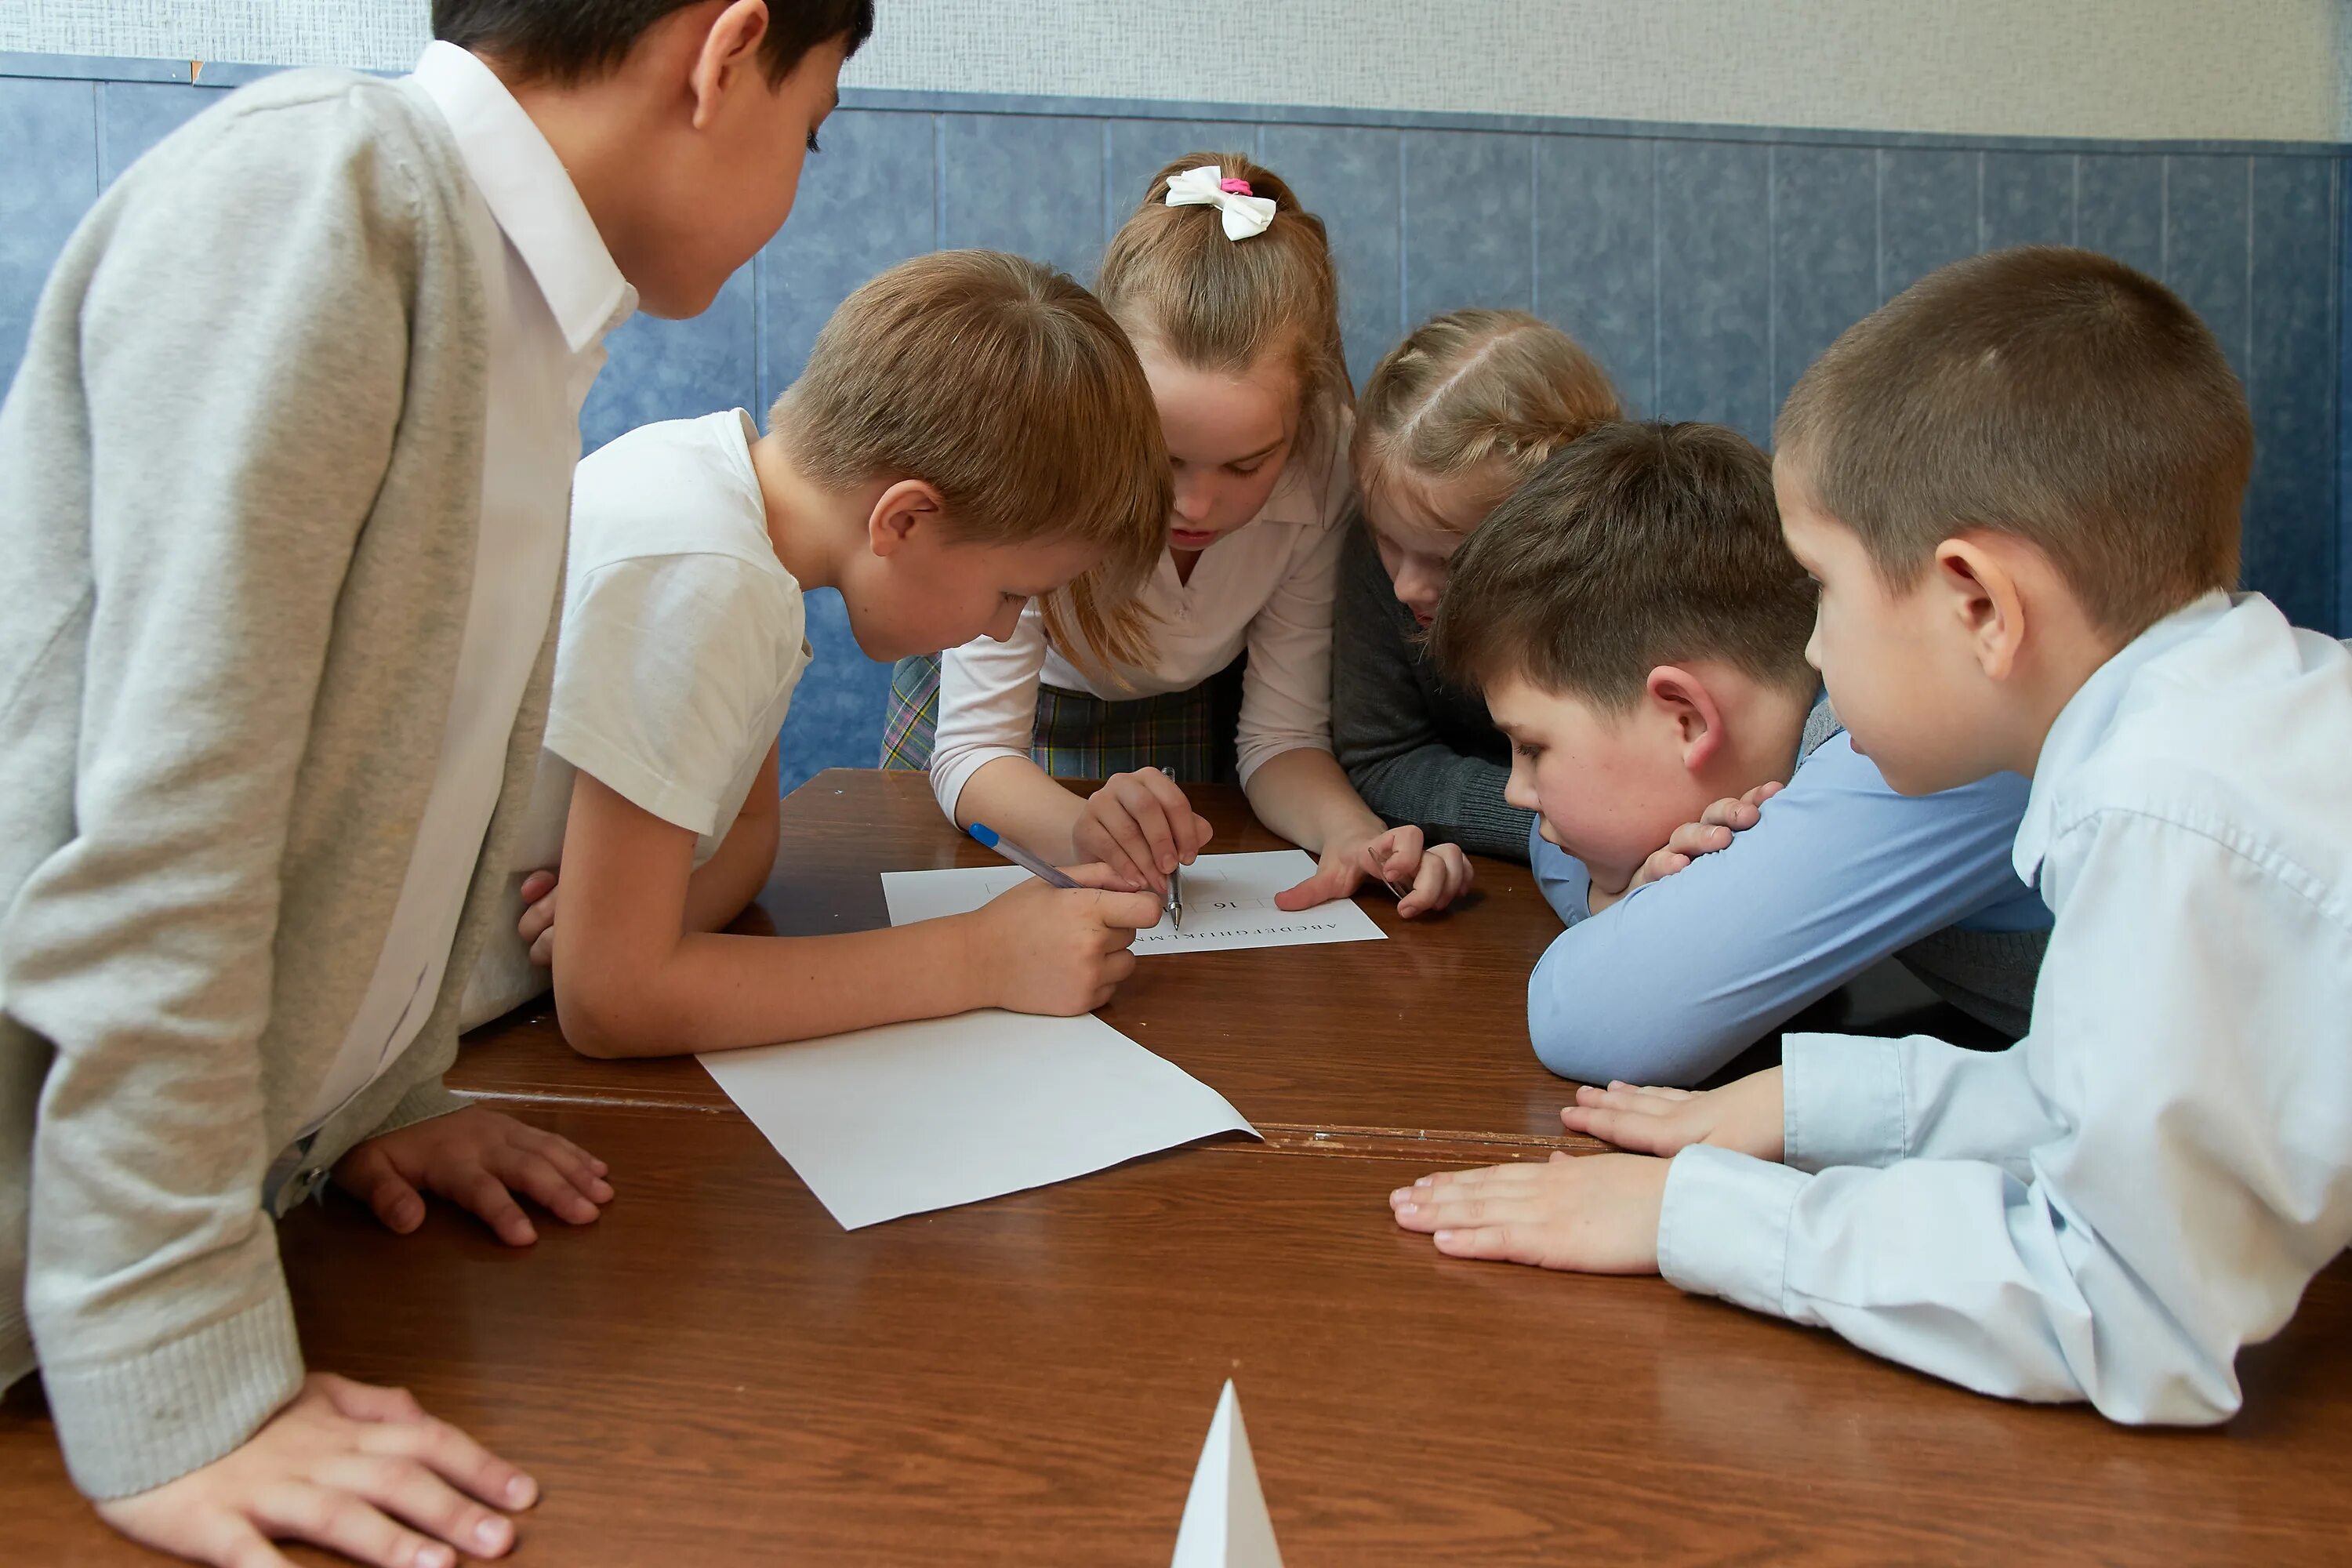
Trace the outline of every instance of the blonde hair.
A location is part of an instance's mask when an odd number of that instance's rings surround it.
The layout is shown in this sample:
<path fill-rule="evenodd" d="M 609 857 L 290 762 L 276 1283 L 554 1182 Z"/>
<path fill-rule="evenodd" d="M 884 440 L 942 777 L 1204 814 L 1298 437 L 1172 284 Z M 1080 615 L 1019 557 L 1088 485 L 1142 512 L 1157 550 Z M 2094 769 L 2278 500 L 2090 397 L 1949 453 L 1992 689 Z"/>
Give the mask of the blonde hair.
<path fill-rule="evenodd" d="M 1360 489 L 1368 497 L 1405 487 L 1491 473 L 1500 481 L 1480 511 L 1489 509 L 1563 447 L 1596 426 L 1622 416 L 1618 395 L 1600 365 L 1567 334 L 1533 315 L 1516 310 L 1465 309 L 1434 317 L 1405 338 L 1375 367 L 1360 405 L 1349 457 Z"/>
<path fill-rule="evenodd" d="M 1162 551 L 1173 494 L 1171 467 L 1150 390 L 1127 334 L 1096 298 L 1064 274 L 1019 257 L 986 250 L 949 250 L 905 260 L 853 291 L 821 329 L 803 374 L 772 406 L 769 423 L 802 470 L 820 485 L 846 489 L 883 478 L 919 478 L 940 491 L 947 521 L 959 538 L 982 544 L 1085 540 L 1107 551 L 1093 568 L 1041 604 L 1048 633 L 1066 647 L 1079 642 L 1107 658 L 1139 661 L 1150 649 L 1128 607 Z"/>
<path fill-rule="evenodd" d="M 1178 157 L 1152 176 L 1139 204 L 1107 246 L 1097 285 L 1100 300 L 1129 333 L 1194 368 L 1244 374 L 1268 352 L 1283 351 L 1296 377 L 1300 412 L 1292 453 L 1315 452 L 1329 438 L 1339 412 L 1354 401 L 1339 328 L 1337 280 L 1325 227 L 1279 175 L 1243 154 L 1203 152 Z M 1227 239 L 1216 207 L 1166 205 L 1171 179 L 1208 163 L 1218 166 L 1221 178 L 1247 181 L 1253 195 L 1275 202 L 1276 211 L 1267 229 L 1243 241 Z M 1119 616 L 1113 629 L 1123 640 L 1149 646 L 1149 620 L 1138 604 Z"/>

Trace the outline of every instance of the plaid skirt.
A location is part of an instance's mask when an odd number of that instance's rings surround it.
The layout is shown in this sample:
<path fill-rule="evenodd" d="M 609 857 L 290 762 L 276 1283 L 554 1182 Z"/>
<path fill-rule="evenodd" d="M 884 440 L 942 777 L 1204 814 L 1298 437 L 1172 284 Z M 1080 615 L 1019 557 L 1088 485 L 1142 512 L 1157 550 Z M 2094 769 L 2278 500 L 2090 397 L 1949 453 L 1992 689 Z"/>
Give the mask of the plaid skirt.
<path fill-rule="evenodd" d="M 1040 683 L 1032 742 L 1032 757 L 1052 776 L 1098 780 L 1147 766 L 1158 766 L 1181 784 L 1236 782 L 1235 737 L 1244 656 L 1219 673 L 1186 690 L 1116 701 Z M 935 742 L 940 667 L 936 655 L 899 659 L 894 669 L 879 763 L 886 770 L 928 771 Z"/>

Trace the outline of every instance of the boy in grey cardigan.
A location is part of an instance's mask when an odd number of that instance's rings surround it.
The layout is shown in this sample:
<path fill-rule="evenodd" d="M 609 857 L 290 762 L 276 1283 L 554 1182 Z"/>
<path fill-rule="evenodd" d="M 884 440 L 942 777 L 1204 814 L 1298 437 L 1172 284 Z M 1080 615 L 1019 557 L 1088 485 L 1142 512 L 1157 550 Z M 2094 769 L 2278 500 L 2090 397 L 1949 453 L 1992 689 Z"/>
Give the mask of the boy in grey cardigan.
<path fill-rule="evenodd" d="M 457 998 L 499 900 L 543 728 L 577 417 L 610 330 L 634 307 L 691 315 L 781 223 L 844 58 L 871 26 L 870 1 L 725 7 L 709 18 L 660 0 L 582 10 L 552 0 L 438 0 L 436 43 L 405 81 L 299 71 L 242 90 L 169 138 L 100 199 L 55 268 L 0 426 L 0 1385 L 39 1367 L 72 1476 L 112 1525 L 146 1543 L 210 1563 L 277 1561 L 267 1538 L 300 1538 L 372 1563 L 437 1565 L 506 1552 L 534 1483 L 395 1393 L 304 1373 L 270 1219 L 332 1179 L 406 1231 L 436 1191 L 478 1212 L 510 1244 L 533 1238 L 516 1192 L 579 1224 L 613 1195 L 601 1163 L 570 1144 L 448 1094 Z"/>

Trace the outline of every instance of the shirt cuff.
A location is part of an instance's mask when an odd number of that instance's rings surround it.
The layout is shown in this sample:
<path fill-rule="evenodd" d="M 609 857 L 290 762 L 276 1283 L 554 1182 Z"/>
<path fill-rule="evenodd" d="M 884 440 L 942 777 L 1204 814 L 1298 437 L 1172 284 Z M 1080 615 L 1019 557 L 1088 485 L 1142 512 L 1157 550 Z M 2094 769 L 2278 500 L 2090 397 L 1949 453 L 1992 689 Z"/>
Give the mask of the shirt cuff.
<path fill-rule="evenodd" d="M 1237 759 L 1236 773 L 1240 784 L 1245 787 L 1256 772 L 1267 763 L 1288 752 L 1305 750 L 1332 754 L 1332 745 L 1328 738 L 1295 737 L 1282 740 L 1261 740 L 1243 745 Z"/>
<path fill-rule="evenodd" d="M 1031 756 L 1028 752 L 1008 747 L 961 747 L 945 759 L 935 750 L 929 773 L 936 802 L 951 823 L 957 820 L 956 814 L 961 793 L 971 778 L 982 768 L 1001 758 Z"/>
<path fill-rule="evenodd" d="M 1815 1172 L 1837 1166 L 1885 1167 L 1906 1157 L 1908 1142 L 1903 1065 L 1898 1040 L 1845 1035 L 1790 1033 L 1783 1037 L 1784 1162 L 1798 1172 Z"/>
<path fill-rule="evenodd" d="M 223 1321 L 132 1356 L 92 1365 L 45 1364 L 42 1371 L 49 1404 L 71 1479 L 84 1494 L 100 1501 L 150 1490 L 236 1450 L 301 1387 L 304 1371 L 286 1284 L 281 1277 L 269 1280 L 262 1300 Z"/>
<path fill-rule="evenodd" d="M 717 831 L 722 803 L 665 775 L 593 733 L 551 719 L 542 742 L 545 748 L 650 815 L 701 837 Z"/>
<path fill-rule="evenodd" d="M 1659 1224 L 1657 1255 L 1661 1276 L 1685 1291 L 1718 1297 L 1752 1310 L 1783 1318 L 1789 1231 L 1794 1204 L 1811 1178 L 1801 1172 L 1711 1145 L 1685 1147 L 1671 1160 Z"/>

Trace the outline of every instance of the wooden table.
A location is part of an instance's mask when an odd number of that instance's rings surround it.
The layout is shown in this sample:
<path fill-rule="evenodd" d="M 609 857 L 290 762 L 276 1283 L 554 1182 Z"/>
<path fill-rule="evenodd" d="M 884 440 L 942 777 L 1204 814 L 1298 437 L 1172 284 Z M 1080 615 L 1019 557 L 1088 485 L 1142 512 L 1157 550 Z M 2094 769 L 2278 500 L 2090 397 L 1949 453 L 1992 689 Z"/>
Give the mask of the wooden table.
<path fill-rule="evenodd" d="M 1365 1085 L 1367 1059 L 1442 1098 L 1443 1115 L 1348 1121 L 1351 1133 L 1182 1149 L 1052 1188 L 845 1234 L 750 1125 L 677 1070 L 570 1061 L 547 1026 L 515 1023 L 471 1053 L 460 1077 L 608 1158 L 621 1195 L 599 1224 L 510 1253 L 467 1218 L 438 1210 L 416 1237 L 392 1238 L 348 1203 L 305 1209 L 282 1228 L 289 1274 L 314 1363 L 404 1385 L 539 1475 L 547 1490 L 514 1560 L 526 1564 L 1165 1563 L 1218 1386 L 1235 1378 L 1286 1560 L 1297 1568 L 1347 1563 L 2097 1562 L 2340 1563 L 2352 1538 L 2352 1269 L 2331 1268 L 2282 1339 L 2242 1357 L 2248 1412 L 2220 1433 L 2126 1432 L 2080 1408 L 2038 1409 L 1982 1399 L 1867 1357 L 1835 1340 L 1641 1281 L 1449 1261 L 1388 1223 L 1384 1192 L 1432 1166 L 1531 1152 L 1528 1111 L 1559 1097 L 1517 1059 L 1519 974 L 1474 954 L 1525 952 L 1535 913 L 1496 878 L 1486 902 L 1393 942 L 1287 951 L 1335 964 L 1428 941 L 1456 990 L 1425 999 L 1371 967 L 1339 972 L 1379 991 L 1275 1016 L 1262 970 L 1221 968 L 1219 985 L 1141 974 L 1139 991 L 1198 988 L 1192 1029 L 1145 1039 L 1232 1095 L 1240 1106 L 1411 1107 L 1407 1084 Z M 807 854 L 765 900 L 785 930 L 878 915 L 877 866 L 950 863 L 948 837 L 910 812 L 905 781 L 828 773 L 788 801 L 786 855 Z M 0 1559 L 43 1563 L 139 1563 L 71 1495 L 38 1404 L 22 1389 L 0 1413 Z M 1397 1003 L 1457 1051 L 1412 1058 L 1359 1018 Z M 1182 1017 L 1174 995 L 1121 998 L 1121 1027 Z M 1257 1069 L 1229 1084 L 1213 1063 Z"/>

